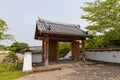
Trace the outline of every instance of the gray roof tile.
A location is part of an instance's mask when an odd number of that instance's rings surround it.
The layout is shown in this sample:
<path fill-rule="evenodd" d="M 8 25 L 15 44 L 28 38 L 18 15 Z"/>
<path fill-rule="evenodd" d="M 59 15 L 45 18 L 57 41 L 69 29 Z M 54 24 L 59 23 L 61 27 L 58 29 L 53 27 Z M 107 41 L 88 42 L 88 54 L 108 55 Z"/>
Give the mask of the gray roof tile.
<path fill-rule="evenodd" d="M 53 34 L 67 35 L 77 36 L 88 37 L 92 37 L 92 35 L 88 35 L 85 31 L 81 30 L 79 26 L 78 25 L 70 24 L 62 23 L 54 22 L 42 19 L 39 19 L 36 23 L 36 25 L 38 29 L 40 32 L 41 33 L 47 33 L 51 34 L 55 33 Z"/>

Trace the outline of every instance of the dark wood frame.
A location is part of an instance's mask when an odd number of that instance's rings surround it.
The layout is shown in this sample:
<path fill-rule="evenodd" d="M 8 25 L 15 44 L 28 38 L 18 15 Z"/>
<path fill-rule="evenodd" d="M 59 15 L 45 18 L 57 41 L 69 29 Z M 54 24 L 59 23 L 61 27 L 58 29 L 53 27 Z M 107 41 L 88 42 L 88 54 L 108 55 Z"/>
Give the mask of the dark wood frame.
<path fill-rule="evenodd" d="M 79 49 L 80 44 L 82 47 L 82 59 L 85 63 L 85 56 L 86 58 L 85 49 L 85 39 L 87 38 L 73 35 L 72 36 L 68 35 L 60 35 L 56 34 L 58 35 L 54 34 L 44 34 L 36 36 L 35 35 L 35 39 L 42 40 L 42 61 L 46 67 L 47 66 L 49 65 L 49 61 L 58 61 L 59 58 L 58 49 L 59 46 L 58 45 L 59 42 L 70 42 L 71 44 L 72 58 L 74 60 L 79 60 L 80 52 L 80 47 Z M 81 39 L 81 43 L 80 42 Z"/>

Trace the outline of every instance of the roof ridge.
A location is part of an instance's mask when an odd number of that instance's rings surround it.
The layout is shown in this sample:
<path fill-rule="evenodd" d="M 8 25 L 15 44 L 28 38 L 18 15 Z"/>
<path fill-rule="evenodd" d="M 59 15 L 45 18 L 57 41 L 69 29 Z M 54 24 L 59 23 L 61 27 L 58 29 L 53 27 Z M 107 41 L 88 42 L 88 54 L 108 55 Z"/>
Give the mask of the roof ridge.
<path fill-rule="evenodd" d="M 78 26 L 75 24 L 65 23 L 61 22 L 53 21 L 40 18 L 38 20 L 42 22 L 46 22 L 49 23 L 62 25 L 69 26 L 69 27 L 72 26 Z"/>

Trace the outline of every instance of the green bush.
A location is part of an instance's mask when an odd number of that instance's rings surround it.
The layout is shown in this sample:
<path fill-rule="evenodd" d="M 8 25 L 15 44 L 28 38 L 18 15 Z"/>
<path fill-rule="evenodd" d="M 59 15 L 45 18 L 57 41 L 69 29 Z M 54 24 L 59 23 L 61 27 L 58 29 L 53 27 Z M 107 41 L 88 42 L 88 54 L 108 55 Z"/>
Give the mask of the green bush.
<path fill-rule="evenodd" d="M 66 42 L 60 42 L 59 45 L 59 57 L 64 57 L 70 50 L 70 43 Z"/>
<path fill-rule="evenodd" d="M 16 66 L 13 68 L 12 64 L 8 62 L 3 62 L 5 63 L 0 63 L 0 80 L 10 80 L 16 78 L 17 78 L 28 75 L 29 74 L 31 73 L 25 73 L 21 72 L 22 68 L 22 62 L 18 62 Z"/>
<path fill-rule="evenodd" d="M 18 61 L 14 67 L 13 64 L 9 62 L 1 62 L 0 65 L 0 72 L 7 71 L 22 71 L 23 66 L 23 62 L 19 61 Z"/>
<path fill-rule="evenodd" d="M 20 63 L 19 61 L 15 67 L 15 70 L 20 71 L 22 70 L 23 66 L 23 62 L 20 61 Z"/>
<path fill-rule="evenodd" d="M 104 40 L 102 36 L 97 36 L 91 39 L 87 39 L 85 45 L 86 48 L 103 48 L 104 46 L 104 42 L 103 44 Z"/>
<path fill-rule="evenodd" d="M 26 43 L 24 43 L 14 42 L 10 47 L 9 49 L 12 51 L 16 52 L 20 52 L 19 51 L 24 49 L 27 48 L 28 48 L 28 44 Z"/>

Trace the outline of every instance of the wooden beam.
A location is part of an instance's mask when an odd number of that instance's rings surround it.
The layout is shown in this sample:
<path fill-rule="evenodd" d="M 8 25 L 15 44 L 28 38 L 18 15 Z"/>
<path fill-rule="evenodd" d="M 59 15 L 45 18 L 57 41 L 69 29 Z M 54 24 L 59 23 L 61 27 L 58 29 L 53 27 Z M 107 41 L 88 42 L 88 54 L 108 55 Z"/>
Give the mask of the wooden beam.
<path fill-rule="evenodd" d="M 72 40 L 81 40 L 85 38 L 85 37 L 80 36 L 82 37 L 78 36 L 69 36 L 59 35 L 55 35 L 46 34 L 39 36 L 35 36 L 35 39 L 42 40 L 47 36 L 49 36 L 50 39 L 56 39 L 60 41 L 70 42 Z"/>
<path fill-rule="evenodd" d="M 85 62 L 86 61 L 86 57 L 85 48 L 85 40 L 82 40 L 82 61 Z"/>

